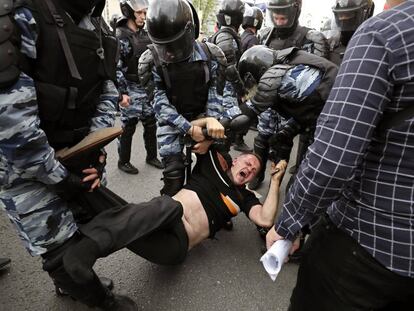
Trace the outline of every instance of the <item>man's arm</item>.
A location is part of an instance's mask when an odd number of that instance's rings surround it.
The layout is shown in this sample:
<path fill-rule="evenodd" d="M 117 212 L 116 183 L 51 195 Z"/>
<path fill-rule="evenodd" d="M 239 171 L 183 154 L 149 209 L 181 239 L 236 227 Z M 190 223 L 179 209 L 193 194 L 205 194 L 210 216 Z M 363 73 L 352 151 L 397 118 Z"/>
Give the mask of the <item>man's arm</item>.
<path fill-rule="evenodd" d="M 390 102 L 392 91 L 392 82 L 390 82 L 389 71 L 391 67 L 389 53 L 382 35 L 377 30 L 362 26 L 354 36 L 349 45 L 330 96 L 318 120 L 318 126 L 315 135 L 315 141 L 309 148 L 307 158 L 298 173 L 286 199 L 282 213 L 276 224 L 277 237 L 273 231 L 272 241 L 268 241 L 268 245 L 281 238 L 293 240 L 301 228 L 312 220 L 315 216 L 323 213 L 329 205 L 340 197 L 345 184 L 349 182 L 354 178 L 355 170 L 361 163 L 372 138 L 373 133 L 386 105 Z"/>
<path fill-rule="evenodd" d="M 256 205 L 252 207 L 249 213 L 249 218 L 257 225 L 262 227 L 269 228 L 273 225 L 277 212 L 278 208 L 279 194 L 279 188 L 287 166 L 287 162 L 283 160 L 276 164 L 272 163 L 270 174 L 271 174 L 271 179 L 270 185 L 267 196 L 263 204 L 264 205 Z"/>

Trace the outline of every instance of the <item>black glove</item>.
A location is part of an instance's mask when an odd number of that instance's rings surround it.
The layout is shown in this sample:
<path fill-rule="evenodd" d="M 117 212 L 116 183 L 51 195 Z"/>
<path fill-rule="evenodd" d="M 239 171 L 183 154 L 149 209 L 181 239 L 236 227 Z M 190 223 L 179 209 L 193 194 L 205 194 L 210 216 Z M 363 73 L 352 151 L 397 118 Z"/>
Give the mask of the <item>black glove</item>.
<path fill-rule="evenodd" d="M 78 176 L 70 172 L 69 175 L 65 179 L 58 183 L 50 186 L 51 189 L 64 200 L 70 200 L 77 196 L 80 193 L 89 191 L 93 181 L 91 182 L 82 182 L 82 179 Z"/>

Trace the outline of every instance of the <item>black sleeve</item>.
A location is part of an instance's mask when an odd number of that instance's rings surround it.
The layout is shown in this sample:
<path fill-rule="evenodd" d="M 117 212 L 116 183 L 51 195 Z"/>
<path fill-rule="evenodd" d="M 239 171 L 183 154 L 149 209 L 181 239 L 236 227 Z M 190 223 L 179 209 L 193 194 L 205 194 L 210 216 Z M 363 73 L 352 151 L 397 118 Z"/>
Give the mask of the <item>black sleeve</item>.
<path fill-rule="evenodd" d="M 245 188 L 241 190 L 241 193 L 243 197 L 243 201 L 240 207 L 244 214 L 245 212 L 246 217 L 249 217 L 249 213 L 252 207 L 261 203 L 254 193 Z"/>

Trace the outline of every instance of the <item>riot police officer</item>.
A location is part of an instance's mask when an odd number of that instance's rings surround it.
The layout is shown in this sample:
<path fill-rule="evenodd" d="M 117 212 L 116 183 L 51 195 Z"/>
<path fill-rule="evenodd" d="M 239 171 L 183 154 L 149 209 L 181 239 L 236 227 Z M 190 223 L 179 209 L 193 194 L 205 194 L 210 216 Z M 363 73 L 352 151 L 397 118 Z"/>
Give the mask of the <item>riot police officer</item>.
<path fill-rule="evenodd" d="M 258 114 L 271 109 L 289 121 L 282 128 L 278 128 L 277 123 L 272 123 L 272 127 L 267 126 L 266 130 L 261 130 L 259 121 L 259 134 L 255 139 L 255 152 L 259 154 L 265 163 L 268 158 L 269 148 L 273 149 L 276 160 L 280 158 L 288 160 L 293 142 L 293 137 L 300 133 L 308 133 L 312 136 L 316 124 L 316 120 L 328 95 L 337 71 L 337 67 L 326 59 L 292 48 L 276 51 L 264 46 L 254 46 L 243 54 L 239 63 L 239 71 L 247 88 L 257 85 L 258 89 L 249 106 L 252 110 L 246 109 L 246 106 L 242 107 L 244 112 L 254 118 L 253 110 Z M 262 182 L 264 173 L 262 169 L 257 178 Z M 270 147 L 269 140 L 273 135 L 273 143 Z"/>
<path fill-rule="evenodd" d="M 259 44 L 257 36 L 257 32 L 261 29 L 263 22 L 263 13 L 258 7 L 254 7 L 246 6 L 242 24 L 244 31 L 241 36 L 242 52 L 243 53 L 248 49 L 253 46 Z"/>
<path fill-rule="evenodd" d="M 318 31 L 305 27 L 299 25 L 299 17 L 301 12 L 302 0 L 269 0 L 267 7 L 267 11 L 271 16 L 272 26 L 264 28 L 259 33 L 259 42 L 275 50 L 279 50 L 291 47 L 296 47 L 318 56 L 324 57 L 328 57 L 328 49 L 326 40 L 323 35 L 323 34 Z"/>
<path fill-rule="evenodd" d="M 245 89 L 237 70 L 237 65 L 242 52 L 242 45 L 240 36 L 238 32 L 243 20 L 243 15 L 245 11 L 245 4 L 240 0 L 224 0 L 220 2 L 217 17 L 217 24 L 219 28 L 217 32 L 208 40 L 218 46 L 219 46 L 226 56 L 228 66 L 226 73 L 227 80 L 232 83 L 225 87 L 229 93 L 232 94 L 232 101 L 231 105 L 237 108 L 242 99 L 245 95 Z M 253 150 L 244 143 L 244 137 L 247 132 L 237 133 L 234 139 L 234 149 L 243 152 Z"/>
<path fill-rule="evenodd" d="M 158 124 L 157 135 L 160 155 L 165 166 L 163 173 L 164 186 L 161 190 L 161 194 L 173 195 L 182 188 L 185 177 L 185 166 L 182 152 L 184 144 L 183 137 L 188 134 L 194 141 L 200 141 L 204 139 L 201 128 L 190 123 L 201 115 L 211 116 L 217 119 L 224 117 L 232 118 L 228 111 L 224 109 L 222 96 L 225 82 L 225 69 L 227 64 L 223 52 L 213 44 L 195 41 L 199 33 L 199 23 L 197 14 L 191 3 L 185 0 L 168 0 L 164 1 L 152 1 L 149 6 L 147 18 L 147 25 L 149 36 L 153 44 L 149 46 L 149 50 L 143 53 L 139 61 L 139 73 L 142 84 L 151 90 L 153 86 L 154 106 Z"/>
<path fill-rule="evenodd" d="M 316 55 L 327 58 L 329 51 L 327 40 L 321 32 L 305 27 L 299 25 L 299 17 L 301 12 L 302 0 L 270 0 L 267 7 L 267 12 L 271 15 L 271 19 L 273 26 L 262 29 L 259 33 L 259 42 L 275 50 L 279 50 L 291 47 L 295 47 Z M 290 173 L 294 173 L 299 165 L 307 149 L 310 138 L 305 132 L 300 136 L 295 166 L 291 168 Z M 278 115 L 268 111 L 258 117 L 261 121 L 263 130 L 267 127 L 271 127 L 270 123 L 275 123 L 280 126 L 285 120 Z M 255 189 L 261 184 L 256 180 L 251 186 Z M 260 146 L 255 146 L 256 150 Z"/>
<path fill-rule="evenodd" d="M 148 0 L 121 0 L 120 6 L 123 17 L 117 21 L 116 33 L 120 43 L 120 58 L 117 73 L 118 88 L 123 97 L 129 96 L 129 102 L 121 101 L 120 107 L 123 132 L 120 138 L 118 149 L 119 155 L 118 168 L 127 173 L 132 174 L 138 174 L 138 169 L 130 163 L 132 139 L 139 119 L 142 120 L 144 132 L 143 133 L 145 149 L 147 154 L 145 162 L 159 169 L 163 167 L 157 156 L 156 129 L 156 122 L 153 109 L 145 90 L 140 84 L 138 76 L 138 60 L 142 53 L 147 49 L 147 45 L 151 43 L 147 33 L 144 28 L 148 4 Z"/>
<path fill-rule="evenodd" d="M 63 259 L 71 251 L 75 258 L 86 258 L 95 252 L 99 252 L 99 246 L 84 248 L 81 252 L 73 251 L 79 243 L 91 239 L 80 233 L 78 225 L 79 215 L 74 211 L 86 208 L 86 202 L 94 203 L 98 197 L 97 190 L 100 184 L 106 155 L 103 150 L 98 150 L 83 158 L 83 163 L 65 166 L 55 158 L 55 151 L 75 145 L 89 133 L 102 128 L 113 126 L 118 93 L 113 82 L 115 78 L 117 44 L 115 38 L 107 36 L 91 22 L 90 16 L 99 17 L 105 5 L 105 0 L 58 0 L 7 1 L 1 0 L 0 5 L 0 52 L 1 56 L 0 93 L 1 111 L 0 118 L 0 185 L 0 204 L 6 211 L 31 255 L 43 257 L 43 269 L 48 272 L 57 287 L 82 303 L 105 310 L 136 310 L 136 305 L 131 299 L 111 293 L 101 282 L 92 269 L 87 274 L 81 273 L 76 275 L 69 272 L 76 270 L 74 261 Z M 102 205 L 108 201 L 100 197 Z"/>
<path fill-rule="evenodd" d="M 352 36 L 356 30 L 364 21 L 372 16 L 374 11 L 374 2 L 371 0 L 335 0 L 335 4 L 332 9 L 335 19 L 336 26 L 339 31 L 339 38 L 332 43 L 329 56 L 329 60 L 333 62 L 339 66 L 341 62 L 346 49 L 346 47 Z"/>

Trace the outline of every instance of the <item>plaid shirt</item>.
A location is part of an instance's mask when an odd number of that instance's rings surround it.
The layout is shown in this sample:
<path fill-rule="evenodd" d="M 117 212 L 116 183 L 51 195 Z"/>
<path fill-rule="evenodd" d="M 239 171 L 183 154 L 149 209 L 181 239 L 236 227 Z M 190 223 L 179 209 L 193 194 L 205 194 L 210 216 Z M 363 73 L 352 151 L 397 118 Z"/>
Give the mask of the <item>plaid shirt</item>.
<path fill-rule="evenodd" d="M 394 272 L 404 276 L 414 277 L 414 120 L 413 116 L 397 126 L 380 133 L 377 127 L 384 114 L 392 114 L 414 104 L 414 1 L 407 1 L 401 5 L 377 15 L 366 22 L 357 30 L 348 46 L 336 80 L 328 100 L 319 118 L 314 143 L 310 148 L 285 201 L 284 210 L 276 224 L 276 232 L 285 238 L 292 239 L 303 226 L 311 222 L 314 217 L 327 211 L 330 218 L 338 227 L 350 235 L 384 266 Z"/>

